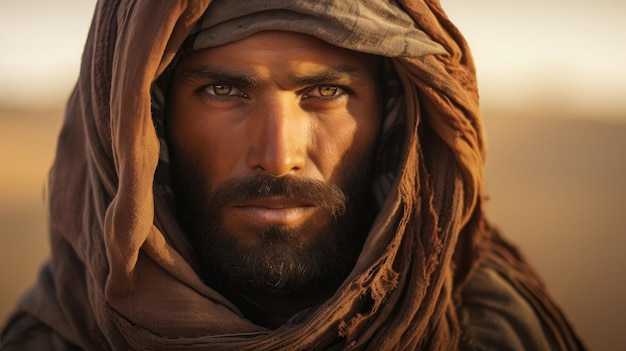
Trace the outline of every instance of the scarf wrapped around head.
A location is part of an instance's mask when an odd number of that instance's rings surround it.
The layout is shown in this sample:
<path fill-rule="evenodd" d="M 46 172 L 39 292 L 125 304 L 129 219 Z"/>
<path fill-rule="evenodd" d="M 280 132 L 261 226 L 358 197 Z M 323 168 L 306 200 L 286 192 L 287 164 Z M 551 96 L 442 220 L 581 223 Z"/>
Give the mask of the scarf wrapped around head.
<path fill-rule="evenodd" d="M 69 103 L 49 183 L 51 260 L 43 270 L 36 286 L 23 298 L 19 308 L 49 325 L 69 341 L 86 349 L 140 349 L 301 350 L 342 349 L 455 350 L 462 335 L 456 308 L 461 304 L 463 287 L 479 264 L 489 265 L 508 277 L 546 321 L 547 328 L 563 349 L 573 348 L 577 342 L 533 271 L 487 224 L 482 213 L 482 173 L 485 156 L 484 138 L 479 115 L 477 87 L 472 59 L 465 41 L 446 16 L 437 0 L 361 1 L 164 1 L 100 0 L 85 49 L 79 81 Z M 381 206 L 355 268 L 335 294 L 300 322 L 269 330 L 246 320 L 233 304 L 204 284 L 198 275 L 193 251 L 177 223 L 169 199 L 167 148 L 161 136 L 162 130 L 163 87 L 156 82 L 168 72 L 181 50 L 194 50 L 229 43 L 264 30 L 300 31 L 341 47 L 387 57 L 396 72 L 402 93 L 388 100 L 374 193 Z"/>

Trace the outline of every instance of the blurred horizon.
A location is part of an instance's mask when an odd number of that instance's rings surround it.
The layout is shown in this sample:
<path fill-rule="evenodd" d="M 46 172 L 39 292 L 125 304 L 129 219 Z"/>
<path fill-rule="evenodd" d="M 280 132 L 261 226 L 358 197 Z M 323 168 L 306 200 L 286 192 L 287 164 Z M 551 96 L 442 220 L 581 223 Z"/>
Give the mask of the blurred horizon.
<path fill-rule="evenodd" d="M 469 42 L 476 65 L 482 106 L 487 109 L 511 107 L 528 108 L 549 108 L 580 117 L 626 121 L 626 88 L 626 31 L 626 23 L 621 19 L 626 11 L 626 2 L 611 0 L 572 3 L 565 0 L 500 2 L 493 0 L 442 0 L 442 6 Z M 95 0 L 66 0 L 51 2 L 44 0 L 4 1 L 0 2 L 0 47 L 4 48 L 0 60 L 0 108 L 26 110 L 54 109 L 64 105 L 78 76 L 81 55 L 95 5 Z"/>

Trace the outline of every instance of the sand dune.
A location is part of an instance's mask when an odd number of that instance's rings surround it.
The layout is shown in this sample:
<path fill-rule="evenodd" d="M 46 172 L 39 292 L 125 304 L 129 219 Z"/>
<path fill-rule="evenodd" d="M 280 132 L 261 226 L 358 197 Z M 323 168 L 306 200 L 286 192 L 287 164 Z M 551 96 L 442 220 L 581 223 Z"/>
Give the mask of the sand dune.
<path fill-rule="evenodd" d="M 626 208 L 626 187 L 621 184 L 626 178 L 626 124 L 612 123 L 571 118 L 556 118 L 557 112 L 527 112 L 532 118 L 520 118 L 521 113 L 501 110 L 485 112 L 490 152 L 486 174 L 489 199 L 487 211 L 494 222 L 523 249 L 536 266 L 590 347 L 599 350 L 616 350 L 626 348 L 626 337 L 621 329 L 626 323 L 626 303 L 622 300 L 626 293 L 626 285 L 622 271 L 626 264 L 626 256 L 621 252 L 626 245 L 626 228 L 622 213 Z M 0 319 L 4 319 L 20 294 L 34 281 L 39 267 L 48 254 L 43 199 L 44 180 L 54 153 L 56 135 L 60 126 L 61 111 L 36 112 L 0 111 L 0 160 L 3 165 L 0 178 Z"/>

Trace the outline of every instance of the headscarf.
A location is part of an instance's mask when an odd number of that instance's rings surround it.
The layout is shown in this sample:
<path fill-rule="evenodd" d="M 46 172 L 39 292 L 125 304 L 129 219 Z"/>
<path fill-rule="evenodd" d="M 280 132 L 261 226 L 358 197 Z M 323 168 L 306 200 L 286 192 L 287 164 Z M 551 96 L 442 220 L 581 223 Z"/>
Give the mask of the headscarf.
<path fill-rule="evenodd" d="M 479 113 L 476 74 L 466 42 L 445 14 L 437 0 L 316 1 L 160 1 L 108 0 L 99 2 L 85 48 L 78 82 L 69 103 L 49 181 L 49 228 L 52 254 L 35 287 L 21 299 L 19 311 L 36 317 L 72 343 L 86 349 L 130 349 L 307 350 L 342 349 L 455 350 L 463 336 L 457 308 L 463 305 L 463 291 L 480 265 L 489 267 L 501 274 L 527 299 L 541 319 L 546 332 L 560 349 L 576 349 L 580 344 L 537 276 L 516 251 L 489 226 L 482 211 L 485 144 Z M 388 101 L 374 191 L 380 208 L 354 269 L 332 297 L 308 313 L 304 320 L 272 330 L 250 323 L 229 301 L 201 281 L 193 252 L 172 211 L 166 146 L 162 137 L 163 86 L 158 83 L 167 75 L 181 52 L 228 43 L 264 30 L 304 31 L 337 46 L 387 57 L 397 79 L 399 94 Z"/>

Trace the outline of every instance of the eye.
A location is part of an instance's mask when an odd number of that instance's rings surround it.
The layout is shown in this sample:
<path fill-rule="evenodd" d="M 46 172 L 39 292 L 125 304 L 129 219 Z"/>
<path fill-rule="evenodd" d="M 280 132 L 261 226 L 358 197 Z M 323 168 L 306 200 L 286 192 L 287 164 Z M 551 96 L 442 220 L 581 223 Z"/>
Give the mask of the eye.
<path fill-rule="evenodd" d="M 247 95 L 233 85 L 223 84 L 212 84 L 205 87 L 204 90 L 208 94 L 216 96 L 237 96 L 246 97 Z"/>
<path fill-rule="evenodd" d="M 307 92 L 304 97 L 307 98 L 311 97 L 324 98 L 330 98 L 340 96 L 346 93 L 346 91 L 340 87 L 332 85 L 323 85 L 314 87 Z"/>

